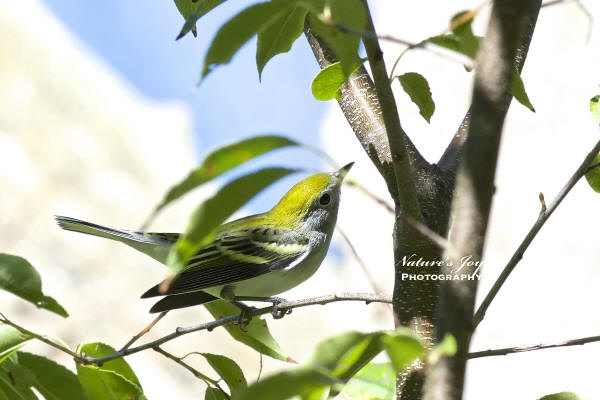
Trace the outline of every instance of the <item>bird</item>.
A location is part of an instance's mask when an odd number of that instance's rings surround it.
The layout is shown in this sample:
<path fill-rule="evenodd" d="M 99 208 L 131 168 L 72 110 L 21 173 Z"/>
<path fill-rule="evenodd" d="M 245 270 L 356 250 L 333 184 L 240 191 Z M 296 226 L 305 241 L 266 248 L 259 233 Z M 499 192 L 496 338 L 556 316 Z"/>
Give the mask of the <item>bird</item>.
<path fill-rule="evenodd" d="M 270 211 L 249 216 L 226 223 L 219 227 L 213 240 L 188 259 L 185 267 L 172 280 L 165 291 L 160 282 L 142 294 L 141 298 L 164 296 L 152 306 L 149 313 L 158 313 L 207 303 L 220 299 L 226 300 L 237 306 L 244 312 L 251 308 L 245 305 L 242 301 L 261 301 L 273 303 L 273 317 L 280 318 L 287 313 L 277 310 L 277 306 L 286 300 L 275 296 L 293 288 L 310 278 L 319 268 L 327 253 L 336 223 L 343 180 L 354 163 L 352 162 L 337 170 L 329 173 L 318 173 L 303 179 L 292 187 Z M 165 264 L 170 250 L 181 234 L 173 233 L 154 233 L 112 228 L 65 216 L 55 216 L 58 225 L 65 230 L 88 234 L 121 242 Z"/>

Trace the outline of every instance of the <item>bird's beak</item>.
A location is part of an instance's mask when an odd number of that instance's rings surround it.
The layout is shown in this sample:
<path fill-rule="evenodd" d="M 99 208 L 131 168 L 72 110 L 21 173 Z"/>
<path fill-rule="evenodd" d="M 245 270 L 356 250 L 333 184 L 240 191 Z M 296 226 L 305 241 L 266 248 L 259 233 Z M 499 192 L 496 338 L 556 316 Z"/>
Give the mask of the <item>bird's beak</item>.
<path fill-rule="evenodd" d="M 344 179 L 344 178 L 351 168 L 353 166 L 354 162 L 350 162 L 350 163 L 346 165 L 337 171 L 336 170 L 336 175 L 340 177 L 340 180 Z"/>

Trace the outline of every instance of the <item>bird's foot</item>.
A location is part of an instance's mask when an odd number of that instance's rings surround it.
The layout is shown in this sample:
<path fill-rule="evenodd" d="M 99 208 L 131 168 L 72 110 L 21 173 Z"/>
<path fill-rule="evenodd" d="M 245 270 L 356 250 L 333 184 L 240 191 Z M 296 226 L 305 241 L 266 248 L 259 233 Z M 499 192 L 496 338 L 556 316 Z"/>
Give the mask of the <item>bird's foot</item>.
<path fill-rule="evenodd" d="M 287 303 L 287 300 L 279 297 L 270 297 L 269 296 L 268 301 L 272 302 L 273 305 L 271 313 L 274 319 L 279 319 L 283 318 L 286 314 L 291 314 L 292 310 L 292 309 L 281 310 L 278 308 L 281 303 Z"/>

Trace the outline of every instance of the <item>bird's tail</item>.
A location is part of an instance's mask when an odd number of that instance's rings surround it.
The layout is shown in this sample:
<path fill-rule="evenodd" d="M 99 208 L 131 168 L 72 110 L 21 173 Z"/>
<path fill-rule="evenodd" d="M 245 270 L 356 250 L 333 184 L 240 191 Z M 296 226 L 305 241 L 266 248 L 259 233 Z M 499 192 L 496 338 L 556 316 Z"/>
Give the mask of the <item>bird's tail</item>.
<path fill-rule="evenodd" d="M 66 230 L 97 236 L 121 242 L 142 252 L 163 263 L 165 263 L 170 248 L 177 238 L 177 234 L 169 234 L 147 233 L 112 228 L 99 225 L 73 218 L 61 216 L 55 216 L 56 221 L 60 227 Z"/>
<path fill-rule="evenodd" d="M 187 293 L 176 295 L 169 295 L 160 300 L 150 309 L 150 313 L 156 313 L 203 304 L 217 300 L 219 299 L 205 292 L 199 291 Z"/>

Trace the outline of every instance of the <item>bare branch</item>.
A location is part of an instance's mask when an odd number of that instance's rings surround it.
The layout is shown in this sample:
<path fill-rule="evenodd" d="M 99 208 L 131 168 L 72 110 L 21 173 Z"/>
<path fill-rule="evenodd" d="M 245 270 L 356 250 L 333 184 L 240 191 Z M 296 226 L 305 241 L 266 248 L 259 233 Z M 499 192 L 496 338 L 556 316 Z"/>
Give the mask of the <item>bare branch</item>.
<path fill-rule="evenodd" d="M 137 334 L 132 337 L 120 350 L 122 351 L 128 348 L 140 338 L 147 333 L 166 315 L 168 311 L 164 311 L 159 314 L 150 324 L 143 329 Z"/>
<path fill-rule="evenodd" d="M 474 316 L 473 323 L 474 328 L 479 324 L 484 317 L 487 310 L 501 288 L 518 263 L 522 258 L 525 252 L 542 227 L 565 197 L 579 180 L 589 171 L 591 167 L 595 167 L 598 165 L 589 165 L 600 150 L 600 140 L 594 147 L 560 191 L 545 212 L 541 212 L 536 221 L 503 270 L 478 309 Z"/>
<path fill-rule="evenodd" d="M 381 293 L 382 291 L 366 264 L 363 260 L 359 255 L 355 247 L 350 240 L 347 234 L 338 226 L 336 226 L 336 229 L 340 234 L 350 249 L 354 257 L 358 263 L 373 290 L 377 293 Z M 388 309 L 395 317 L 391 304 L 386 304 Z"/>
<path fill-rule="evenodd" d="M 78 354 L 67 347 L 57 343 L 49 339 L 44 336 L 31 331 L 9 320 L 3 315 L 0 319 L 0 323 L 8 325 L 13 327 L 23 333 L 34 338 L 51 346 L 59 350 L 72 356 L 77 362 L 81 362 L 83 358 Z"/>
<path fill-rule="evenodd" d="M 380 104 L 392 160 L 392 166 L 395 178 L 396 204 L 402 212 L 418 220 L 422 221 L 415 183 L 413 177 L 411 165 L 407 153 L 405 139 L 406 135 L 400 124 L 396 103 L 389 81 L 382 51 L 376 36 L 363 36 L 363 41 L 373 76 L 378 100 Z M 376 35 L 375 29 L 369 9 L 368 3 L 363 1 L 367 12 L 367 19 L 366 30 Z"/>
<path fill-rule="evenodd" d="M 583 345 L 589 343 L 600 341 L 600 336 L 593 336 L 589 337 L 574 339 L 552 344 L 541 344 L 519 347 L 513 347 L 482 351 L 474 352 L 469 353 L 467 357 L 470 359 L 511 354 L 531 351 L 570 346 Z"/>
<path fill-rule="evenodd" d="M 84 364 L 94 364 L 101 365 L 105 362 L 159 346 L 180 336 L 194 332 L 204 330 L 211 331 L 215 328 L 230 323 L 238 323 L 241 314 L 236 314 L 227 317 L 188 327 L 179 327 L 172 333 L 158 339 L 136 347 L 131 347 L 103 357 L 98 357 L 80 356 L 76 354 L 70 354 L 76 357 L 76 362 Z M 278 304 L 278 309 L 283 311 L 313 305 L 322 305 L 334 302 L 345 301 L 363 301 L 367 304 L 374 302 L 391 303 L 391 296 L 383 294 L 355 293 L 340 293 L 286 302 Z M 253 317 L 271 313 L 273 307 L 269 306 L 250 311 L 247 315 Z"/>

